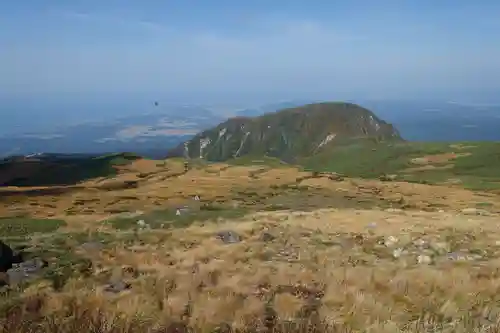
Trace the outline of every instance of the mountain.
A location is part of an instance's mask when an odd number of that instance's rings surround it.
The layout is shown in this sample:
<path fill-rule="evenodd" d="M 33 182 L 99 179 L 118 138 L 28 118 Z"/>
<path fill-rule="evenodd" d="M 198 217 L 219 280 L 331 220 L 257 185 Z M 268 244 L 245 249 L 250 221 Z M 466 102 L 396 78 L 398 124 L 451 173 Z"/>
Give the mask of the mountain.
<path fill-rule="evenodd" d="M 169 156 L 185 156 L 191 158 L 202 158 L 212 161 L 222 161 L 235 157 L 247 155 L 276 157 L 286 161 L 292 161 L 298 158 L 314 155 L 332 144 L 338 145 L 358 139 L 370 139 L 375 141 L 402 140 L 398 131 L 391 125 L 380 119 L 372 112 L 355 104 L 338 102 L 328 102 L 303 105 L 299 107 L 291 108 L 253 118 L 247 117 L 234 117 L 211 129 L 203 131 L 170 152 Z"/>

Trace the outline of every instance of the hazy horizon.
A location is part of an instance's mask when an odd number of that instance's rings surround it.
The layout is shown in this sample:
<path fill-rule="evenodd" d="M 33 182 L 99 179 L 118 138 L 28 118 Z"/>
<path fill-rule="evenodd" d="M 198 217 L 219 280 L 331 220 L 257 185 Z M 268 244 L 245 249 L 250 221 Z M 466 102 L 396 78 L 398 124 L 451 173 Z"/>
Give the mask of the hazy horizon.
<path fill-rule="evenodd" d="M 286 100 L 421 100 L 456 101 L 464 103 L 500 103 L 500 3 L 493 1 L 474 2 L 462 0 L 429 1 L 357 0 L 341 2 L 323 1 L 263 1 L 241 2 L 217 0 L 209 2 L 184 0 L 139 2 L 125 0 L 87 1 L 25 0 L 0 4 L 0 116 L 4 116 L 4 127 L 44 123 L 60 125 L 93 119 L 108 119 L 151 111 L 151 103 L 156 100 L 166 103 L 211 105 L 218 109 L 244 108 Z"/>

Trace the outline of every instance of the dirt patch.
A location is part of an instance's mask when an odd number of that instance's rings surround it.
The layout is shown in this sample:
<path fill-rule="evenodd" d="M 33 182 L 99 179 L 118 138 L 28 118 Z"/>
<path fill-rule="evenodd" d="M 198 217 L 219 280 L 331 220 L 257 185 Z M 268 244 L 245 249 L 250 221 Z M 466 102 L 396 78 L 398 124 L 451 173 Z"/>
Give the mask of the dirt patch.
<path fill-rule="evenodd" d="M 450 145 L 449 147 L 453 149 L 457 149 L 462 150 L 475 148 L 477 146 L 470 145 L 454 144 Z"/>
<path fill-rule="evenodd" d="M 116 169 L 122 172 L 140 172 L 144 173 L 155 172 L 162 169 L 158 166 L 159 161 L 140 159 L 139 159 L 127 165 L 121 166 L 115 166 Z"/>
<path fill-rule="evenodd" d="M 463 157 L 471 155 L 471 153 L 457 153 L 452 152 L 448 153 L 431 155 L 428 155 L 421 157 L 411 159 L 410 162 L 413 164 L 419 165 L 434 164 L 440 164 L 448 162 L 460 157 Z"/>
<path fill-rule="evenodd" d="M 406 172 L 410 172 L 410 173 L 414 172 L 418 172 L 432 170 L 444 170 L 453 168 L 453 164 L 449 164 L 437 166 L 429 164 L 417 167 L 415 167 L 407 168 L 401 171 Z"/>

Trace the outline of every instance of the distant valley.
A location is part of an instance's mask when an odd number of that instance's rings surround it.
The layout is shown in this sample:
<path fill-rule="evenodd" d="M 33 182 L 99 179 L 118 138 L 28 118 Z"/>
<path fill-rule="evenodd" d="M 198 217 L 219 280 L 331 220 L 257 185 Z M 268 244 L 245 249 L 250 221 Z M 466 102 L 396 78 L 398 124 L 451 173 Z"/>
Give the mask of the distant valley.
<path fill-rule="evenodd" d="M 128 110 L 122 117 L 113 120 L 85 121 L 75 125 L 57 126 L 41 131 L 31 131 L 15 130 L 20 134 L 3 134 L 0 130 L 0 157 L 31 154 L 43 152 L 60 153 L 76 153 L 97 154 L 126 151 L 153 158 L 162 158 L 169 150 L 190 139 L 200 132 L 224 122 L 228 116 L 253 117 L 291 107 L 296 107 L 312 102 L 307 100 L 292 100 L 244 108 L 236 108 L 225 115 L 212 111 L 211 106 L 162 105 L 137 115 Z M 394 125 L 404 139 L 414 141 L 500 141 L 500 105 L 479 105 L 450 102 L 400 101 L 382 101 L 364 100 L 356 103 L 372 111 L 376 115 Z"/>
<path fill-rule="evenodd" d="M 180 107 L 171 107 L 165 111 L 161 110 L 153 113 L 131 116 L 127 116 L 110 121 L 94 122 L 87 122 L 71 126 L 63 126 L 52 131 L 47 131 L 0 136 L 0 156 L 23 155 L 43 152 L 96 154 L 123 151 L 135 152 L 153 158 L 159 158 L 164 157 L 167 150 L 188 139 L 203 129 L 210 127 L 224 120 L 206 109 L 197 107 L 178 106 Z"/>

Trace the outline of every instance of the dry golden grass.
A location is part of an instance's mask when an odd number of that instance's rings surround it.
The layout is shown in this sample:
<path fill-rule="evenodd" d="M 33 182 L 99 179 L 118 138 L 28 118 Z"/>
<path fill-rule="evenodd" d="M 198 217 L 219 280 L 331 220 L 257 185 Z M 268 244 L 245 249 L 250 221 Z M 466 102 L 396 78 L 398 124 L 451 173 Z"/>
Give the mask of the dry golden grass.
<path fill-rule="evenodd" d="M 255 214 L 241 220 L 201 225 L 170 231 L 145 232 L 134 245 L 116 243 L 92 258 L 95 266 L 93 276 L 86 278 L 79 277 L 69 280 L 62 291 L 55 293 L 45 281 L 24 291 L 26 301 L 37 297 L 44 300 L 37 319 L 48 325 L 50 320 L 59 320 L 63 326 L 77 320 L 89 322 L 88 316 L 102 315 L 108 321 L 124 321 L 116 330 L 129 332 L 125 322 L 133 326 L 139 318 L 145 326 L 141 330 L 183 322 L 195 331 L 212 332 L 224 323 L 239 331 L 268 330 L 293 332 L 316 326 L 317 331 L 330 331 L 341 328 L 351 331 L 385 332 L 402 330 L 410 332 L 421 331 L 470 332 L 474 329 L 487 332 L 487 327 L 496 327 L 499 316 L 500 260 L 500 235 L 495 224 L 499 217 L 470 217 L 448 213 L 398 212 L 324 209 L 308 213 L 294 212 L 275 212 Z M 416 263 L 420 252 L 414 243 L 421 239 L 438 248 L 480 255 L 471 259 L 450 260 L 444 252 L 433 255 L 434 262 L 428 265 Z M 117 295 L 104 293 L 101 281 L 106 274 L 123 278 L 132 284 L 132 288 Z M 243 242 L 225 245 L 213 235 L 224 228 L 235 231 L 243 237 Z M 404 247 L 410 252 L 398 258 L 394 258 L 393 251 Z M 399 239 L 396 244 L 377 244 L 391 237 Z M 266 242 L 261 237 L 266 232 L 277 238 Z M 136 275 L 131 276 L 124 267 L 132 267 Z M 24 312 L 23 320 L 35 315 Z M 27 332 L 27 328 L 20 327 L 17 332 Z M 290 325 L 301 326 L 295 330 Z"/>
<path fill-rule="evenodd" d="M 88 231 L 90 240 L 103 233 L 110 239 L 103 250 L 87 253 L 67 239 L 68 248 L 79 256 L 88 256 L 94 265 L 89 276 L 74 274 L 57 292 L 50 278 L 38 280 L 21 291 L 19 299 L 4 295 L 2 300 L 12 303 L 0 325 L 1 332 L 188 332 L 256 332 L 499 332 L 500 308 L 500 234 L 497 216 L 462 215 L 461 209 L 486 202 L 490 211 L 498 211 L 500 201 L 497 196 L 440 186 L 358 180 L 331 181 L 326 178 L 303 179 L 306 174 L 290 168 L 264 170 L 259 167 L 217 165 L 191 170 L 187 174 L 163 178 L 172 168 L 165 170 L 144 164 L 142 168 L 152 172 L 138 188 L 117 191 L 81 190 L 50 197 L 17 198 L 20 209 L 36 208 L 41 214 L 49 203 L 57 216 L 63 216 L 69 225 L 60 232 Z M 165 205 L 198 194 L 207 200 L 246 200 L 235 194 L 235 189 L 257 191 L 263 196 L 273 191 L 282 195 L 288 193 L 285 185 L 300 186 L 298 192 L 305 201 L 309 195 L 326 192 L 321 205 L 309 212 L 281 211 L 251 213 L 242 218 L 196 223 L 184 228 L 143 231 L 137 234 L 127 231 L 115 231 L 100 221 L 114 215 L 105 209 L 125 206 L 129 211 L 154 209 L 156 200 Z M 377 198 L 396 205 L 401 200 L 412 209 L 405 210 L 329 208 L 340 194 L 349 197 Z M 108 293 L 103 288 L 110 279 L 121 279 L 131 284 L 130 289 L 117 294 Z M 232 230 L 243 237 L 240 243 L 225 244 L 214 236 L 220 230 Z M 437 206 L 443 211 L 424 212 L 420 209 Z M 77 209 L 77 215 L 63 215 L 67 208 Z M 84 207 L 93 209 L 90 215 L 81 214 Z"/>

